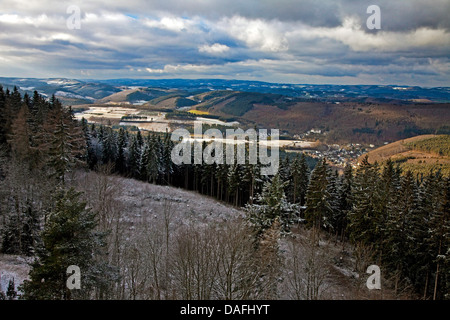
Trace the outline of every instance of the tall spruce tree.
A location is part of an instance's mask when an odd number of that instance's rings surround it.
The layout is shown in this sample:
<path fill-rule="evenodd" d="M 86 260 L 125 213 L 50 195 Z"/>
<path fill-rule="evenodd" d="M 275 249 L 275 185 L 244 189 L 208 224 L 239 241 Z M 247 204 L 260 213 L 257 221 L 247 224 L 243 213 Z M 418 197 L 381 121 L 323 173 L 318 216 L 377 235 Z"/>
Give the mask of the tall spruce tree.
<path fill-rule="evenodd" d="M 411 252 L 415 247 L 411 247 L 412 221 L 413 217 L 417 214 L 417 189 L 413 175 L 409 170 L 401 179 L 401 186 L 398 194 L 396 198 L 396 203 L 390 207 L 387 218 L 386 225 L 386 231 L 383 238 L 384 244 L 384 250 L 383 254 L 385 265 L 390 269 L 395 272 L 397 281 L 401 277 L 408 277 L 408 271 L 413 261 Z"/>
<path fill-rule="evenodd" d="M 419 292 L 425 300 L 430 296 L 432 279 L 433 265 L 431 256 L 429 254 L 427 241 L 429 234 L 430 218 L 434 209 L 436 200 L 434 195 L 437 187 L 436 184 L 436 177 L 434 173 L 430 173 L 424 177 L 418 189 L 417 210 L 416 214 L 412 217 L 411 222 L 412 231 L 410 238 L 411 247 L 416 249 L 412 251 L 413 255 L 413 261 L 410 267 L 409 276 L 414 284 L 418 292 Z"/>
<path fill-rule="evenodd" d="M 449 273 L 450 269 L 449 265 L 450 261 L 450 211 L 449 178 L 443 178 L 439 172 L 436 178 L 436 183 L 434 209 L 431 213 L 429 223 L 429 235 L 426 241 L 433 268 L 434 275 L 433 300 L 446 298 L 449 299 L 449 281 Z"/>
<path fill-rule="evenodd" d="M 344 169 L 344 173 L 341 180 L 339 191 L 339 209 L 338 214 L 336 217 L 336 224 L 337 232 L 341 237 L 343 241 L 346 236 L 346 232 L 348 224 L 348 216 L 350 211 L 352 207 L 352 199 L 353 177 L 353 170 L 351 165 L 347 164 Z"/>
<path fill-rule="evenodd" d="M 271 182 L 266 182 L 263 188 L 262 193 L 258 195 L 254 204 L 247 204 L 245 207 L 248 221 L 254 226 L 257 237 L 264 233 L 264 231 L 271 227 L 276 220 L 280 225 L 282 232 L 290 232 L 290 226 L 296 221 L 298 221 L 298 205 L 289 203 L 284 192 L 285 182 L 281 181 L 280 177 L 278 174 L 273 177 Z"/>
<path fill-rule="evenodd" d="M 162 146 L 161 156 L 162 156 L 160 163 L 161 161 L 161 166 L 163 167 L 163 171 L 165 175 L 164 183 L 170 185 L 172 184 L 172 176 L 174 173 L 174 164 L 173 164 L 171 156 L 172 150 L 174 146 L 174 142 L 172 141 L 168 132 L 165 133 Z"/>
<path fill-rule="evenodd" d="M 162 148 L 162 144 L 160 139 L 158 135 L 152 134 L 154 135 L 149 136 L 147 153 L 145 161 L 146 161 L 146 169 L 148 176 L 148 181 L 155 184 L 159 181 L 159 177 L 161 173 L 161 166 L 162 154 L 161 150 Z"/>
<path fill-rule="evenodd" d="M 310 176 L 309 168 L 306 161 L 306 157 L 303 152 L 299 158 L 298 154 L 294 159 L 291 164 L 290 172 L 292 177 L 290 182 L 288 196 L 289 200 L 293 203 L 298 203 L 302 206 L 306 205 L 305 204 L 307 190 L 309 183 L 309 174 Z"/>
<path fill-rule="evenodd" d="M 44 136 L 42 140 L 41 152 L 47 155 L 47 164 L 50 171 L 50 175 L 55 178 L 60 185 L 64 186 L 66 178 L 66 174 L 71 171 L 76 164 L 81 162 L 80 160 L 86 157 L 86 151 L 85 140 L 80 127 L 74 119 L 71 111 L 64 108 L 58 100 L 52 101 L 52 109 L 46 124 Z"/>
<path fill-rule="evenodd" d="M 330 211 L 328 212 L 328 216 L 325 217 L 326 219 L 328 230 L 330 232 L 332 232 L 337 235 L 339 228 L 339 219 L 341 218 L 340 205 L 340 196 L 339 192 L 340 188 L 340 179 L 337 170 L 336 170 L 328 175 L 328 181 L 327 192 L 329 197 L 328 202 L 330 207 Z"/>
<path fill-rule="evenodd" d="M 323 160 L 319 161 L 311 174 L 310 182 L 308 188 L 306 198 L 306 203 L 305 218 L 308 225 L 316 229 L 319 229 L 323 227 L 328 227 L 328 223 L 327 219 L 331 214 L 332 209 L 329 202 L 330 196 L 328 192 L 329 191 L 328 186 L 328 166 L 324 157 Z"/>
<path fill-rule="evenodd" d="M 373 246 L 378 250 L 383 236 L 379 227 L 380 216 L 386 214 L 380 211 L 380 194 L 378 186 L 379 174 L 379 169 L 378 164 L 369 164 L 367 155 L 362 161 L 356 172 L 353 187 L 353 205 L 352 209 L 349 213 L 349 224 L 348 224 L 350 240 L 354 243 L 361 243 L 369 246 Z"/>
<path fill-rule="evenodd" d="M 131 139 L 129 146 L 128 155 L 128 170 L 130 177 L 137 178 L 138 178 L 140 174 L 139 169 L 139 165 L 141 157 L 141 150 L 139 146 L 138 142 L 135 136 L 133 135 L 132 134 Z"/>
<path fill-rule="evenodd" d="M 29 280 L 25 280 L 22 286 L 23 298 L 28 300 L 53 299 L 57 300 L 79 298 L 85 299 L 90 297 L 100 275 L 95 273 L 98 263 L 95 259 L 96 252 L 104 243 L 104 235 L 96 231 L 97 220 L 96 214 L 86 207 L 86 203 L 80 200 L 81 194 L 72 188 L 68 190 L 59 190 L 55 197 L 55 206 L 49 216 L 42 234 L 43 247 L 38 250 L 36 259 L 29 274 Z M 66 283 L 68 275 L 66 274 L 67 268 L 72 265 L 77 265 L 81 271 L 81 289 L 72 291 L 67 288 Z"/>
<path fill-rule="evenodd" d="M 123 174 L 125 173 L 126 163 L 126 156 L 125 152 L 127 145 L 127 141 L 125 131 L 122 127 L 119 130 L 117 142 L 117 155 L 115 164 L 115 168 L 118 173 Z"/>

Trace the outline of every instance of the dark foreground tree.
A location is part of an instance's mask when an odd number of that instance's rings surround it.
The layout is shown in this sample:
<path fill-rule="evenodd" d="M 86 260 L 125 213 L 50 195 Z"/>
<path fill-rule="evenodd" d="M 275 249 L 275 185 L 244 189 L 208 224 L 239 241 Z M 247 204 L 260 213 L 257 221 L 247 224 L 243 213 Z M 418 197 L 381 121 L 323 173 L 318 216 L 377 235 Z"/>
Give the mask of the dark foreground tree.
<path fill-rule="evenodd" d="M 89 298 L 100 279 L 95 275 L 100 268 L 95 258 L 99 248 L 104 245 L 103 239 L 105 235 L 96 232 L 96 214 L 86 207 L 86 203 L 79 200 L 81 194 L 72 188 L 68 190 L 61 190 L 56 196 L 56 201 L 54 209 L 49 216 L 42 235 L 43 247 L 38 250 L 37 257 L 29 274 L 30 280 L 25 280 L 22 289 L 24 299 L 60 299 Z M 81 279 L 81 289 L 69 290 L 66 283 L 68 277 L 67 268 L 72 265 L 80 267 Z"/>

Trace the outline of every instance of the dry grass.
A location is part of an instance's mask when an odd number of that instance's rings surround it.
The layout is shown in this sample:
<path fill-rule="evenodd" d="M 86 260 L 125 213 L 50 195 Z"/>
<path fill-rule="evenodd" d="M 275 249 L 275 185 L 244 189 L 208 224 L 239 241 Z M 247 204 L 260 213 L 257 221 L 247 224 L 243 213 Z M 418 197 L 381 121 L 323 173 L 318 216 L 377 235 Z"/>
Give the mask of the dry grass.
<path fill-rule="evenodd" d="M 368 154 L 368 160 L 372 163 L 376 161 L 379 162 L 387 160 L 388 158 L 404 156 L 414 156 L 426 158 L 429 154 L 424 152 L 418 151 L 412 151 L 409 147 L 404 144 L 408 143 L 418 141 L 431 138 L 436 137 L 436 135 L 422 135 L 414 137 L 397 141 L 378 148 L 369 152 Z"/>
<path fill-rule="evenodd" d="M 208 111 L 194 110 L 189 110 L 188 112 L 195 115 L 209 115 L 210 113 Z"/>
<path fill-rule="evenodd" d="M 382 163 L 389 159 L 399 164 L 403 171 L 403 172 L 410 171 L 417 174 L 427 174 L 433 171 L 440 170 L 444 176 L 450 176 L 450 156 L 442 156 L 435 153 L 412 149 L 412 147 L 407 145 L 408 143 L 420 141 L 436 137 L 439 135 L 421 135 L 411 138 L 397 141 L 393 143 L 378 148 L 367 153 L 369 163 L 377 162 Z M 367 155 L 363 155 L 359 158 L 359 162 Z"/>
<path fill-rule="evenodd" d="M 102 99 L 97 102 L 101 103 L 116 102 L 121 102 L 126 103 L 128 95 L 135 92 L 140 91 L 139 89 L 127 89 L 129 90 L 124 90 L 113 94 Z"/>

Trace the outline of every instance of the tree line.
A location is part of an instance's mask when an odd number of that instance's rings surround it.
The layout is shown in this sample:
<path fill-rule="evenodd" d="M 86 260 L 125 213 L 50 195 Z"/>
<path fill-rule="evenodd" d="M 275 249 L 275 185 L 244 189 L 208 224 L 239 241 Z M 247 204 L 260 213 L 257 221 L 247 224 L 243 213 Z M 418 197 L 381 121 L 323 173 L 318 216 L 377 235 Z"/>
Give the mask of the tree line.
<path fill-rule="evenodd" d="M 117 273 L 113 264 L 104 263 L 103 255 L 107 254 L 108 230 L 98 228 L 97 213 L 91 211 L 82 198 L 82 194 L 70 186 L 70 174 L 77 167 L 95 170 L 103 165 L 109 165 L 112 173 L 156 184 L 169 185 L 197 191 L 244 209 L 259 250 L 276 250 L 265 240 L 289 233 L 293 224 L 303 224 L 311 230 L 321 230 L 331 235 L 338 241 L 349 241 L 355 245 L 370 248 L 376 262 L 394 278 L 396 287 L 411 286 L 425 298 L 446 299 L 450 291 L 449 240 L 450 223 L 449 215 L 450 181 L 439 172 L 433 172 L 425 176 L 414 176 L 410 171 L 402 172 L 398 166 L 389 161 L 385 164 L 369 163 L 366 158 L 355 170 L 348 164 L 342 175 L 332 170 L 324 158 L 311 170 L 304 155 L 282 159 L 277 176 L 269 178 L 260 174 L 261 164 L 213 164 L 173 165 L 170 155 L 174 145 L 168 133 L 131 133 L 125 130 L 76 121 L 70 108 L 65 107 L 53 96 L 46 100 L 35 91 L 33 96 L 21 95 L 16 88 L 11 92 L 0 87 L 1 198 L 1 249 L 3 253 L 37 256 L 28 280 L 24 285 L 25 298 L 71 298 L 71 293 L 65 286 L 65 265 L 81 264 L 87 268 L 90 286 L 96 290 L 96 297 L 102 297 L 108 290 L 108 281 L 116 281 Z M 109 275 L 108 280 L 98 277 L 101 273 Z M 319 241 L 319 234 L 312 242 Z"/>

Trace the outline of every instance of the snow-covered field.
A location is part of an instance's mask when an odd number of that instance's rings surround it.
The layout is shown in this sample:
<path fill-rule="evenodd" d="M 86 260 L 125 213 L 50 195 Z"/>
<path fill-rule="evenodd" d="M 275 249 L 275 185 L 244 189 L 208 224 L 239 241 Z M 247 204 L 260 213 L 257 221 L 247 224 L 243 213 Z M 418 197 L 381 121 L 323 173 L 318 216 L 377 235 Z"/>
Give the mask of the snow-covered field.
<path fill-rule="evenodd" d="M 144 111 L 136 109 L 118 106 L 116 107 L 110 107 L 91 106 L 86 110 L 81 112 L 75 113 L 75 117 L 78 121 L 84 118 L 89 122 L 96 122 L 96 119 L 103 119 L 120 120 L 123 116 L 141 115 L 145 115 Z M 146 121 L 145 119 L 141 120 L 137 119 L 132 121 L 124 121 L 120 122 L 120 125 L 132 125 L 137 127 L 142 130 L 146 130 L 160 132 L 172 132 L 172 126 L 176 127 L 177 124 L 182 125 L 193 124 L 193 120 L 182 120 L 166 119 L 165 117 L 166 113 L 160 112 L 156 115 L 148 116 Z M 197 117 L 196 120 L 206 124 L 227 126 L 232 127 L 240 124 L 236 121 L 232 122 L 225 122 L 220 120 L 201 117 Z"/>
<path fill-rule="evenodd" d="M 165 205 L 169 204 L 173 215 L 172 221 L 178 226 L 188 223 L 189 220 L 205 223 L 215 223 L 225 220 L 238 217 L 244 217 L 244 211 L 239 209 L 225 203 L 219 202 L 213 198 L 202 195 L 196 192 L 167 186 L 157 185 L 116 176 L 104 177 L 91 172 L 89 173 L 78 173 L 77 182 L 81 189 L 86 191 L 88 198 L 92 195 L 96 194 L 99 187 L 99 182 L 103 185 L 108 184 L 115 202 L 123 209 L 121 218 L 123 222 L 132 225 L 139 223 L 148 222 L 152 223 L 162 218 L 162 213 Z"/>
<path fill-rule="evenodd" d="M 89 107 L 89 110 L 83 111 L 84 112 L 75 113 L 75 118 L 79 120 L 83 118 L 91 122 L 91 117 L 102 117 L 110 119 L 120 119 L 124 116 L 129 115 L 137 115 L 140 111 L 132 108 L 118 107 Z"/>

